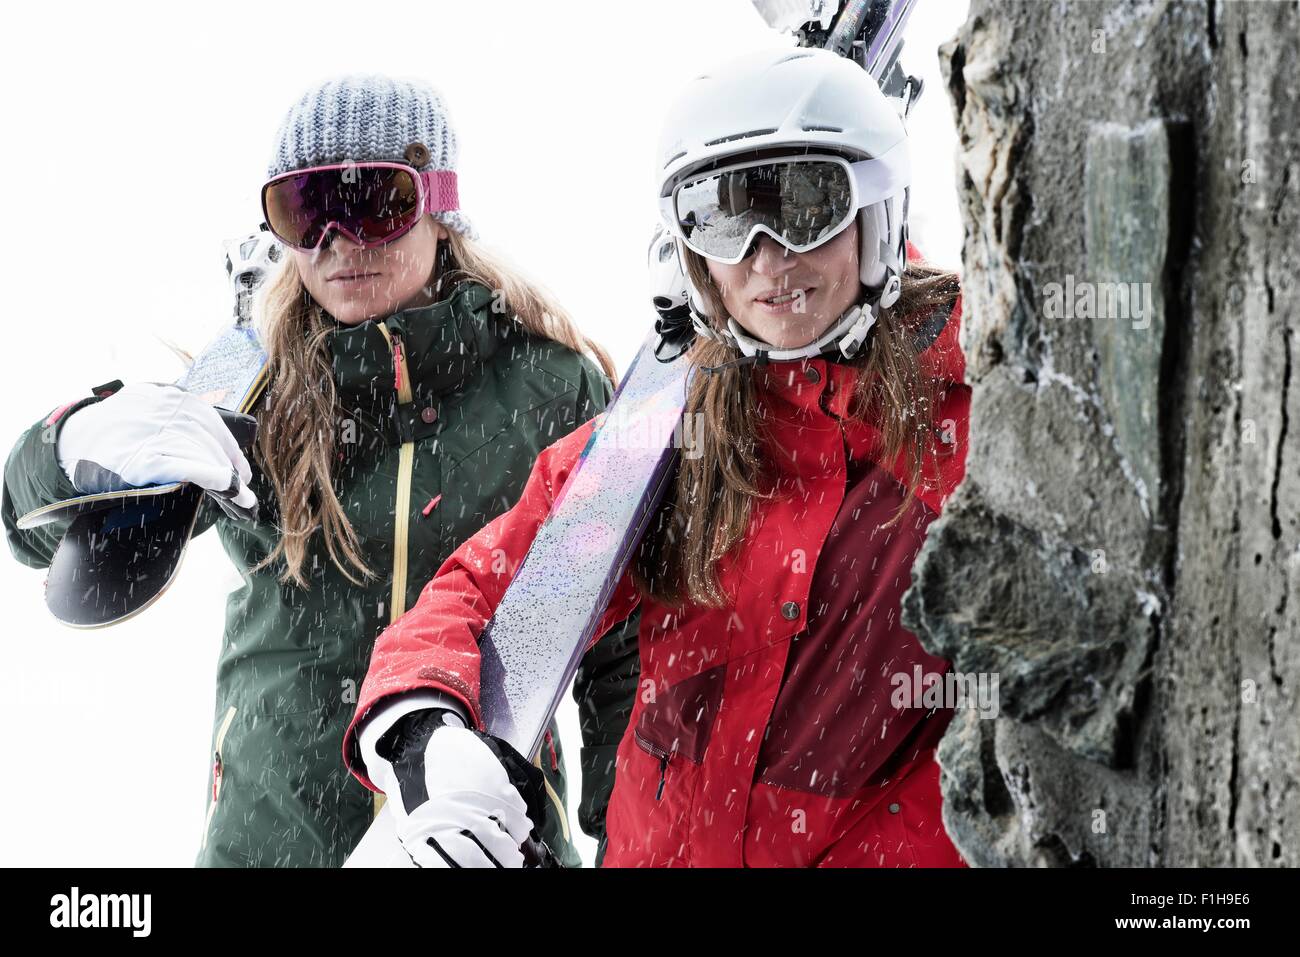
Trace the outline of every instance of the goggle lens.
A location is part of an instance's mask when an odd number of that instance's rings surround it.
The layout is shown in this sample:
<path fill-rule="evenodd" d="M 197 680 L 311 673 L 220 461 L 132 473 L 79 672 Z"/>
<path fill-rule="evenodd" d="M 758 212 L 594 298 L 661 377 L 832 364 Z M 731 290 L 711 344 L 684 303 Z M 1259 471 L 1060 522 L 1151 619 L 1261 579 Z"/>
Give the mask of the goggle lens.
<path fill-rule="evenodd" d="M 714 172 L 686 182 L 675 191 L 674 210 L 686 245 L 703 256 L 721 260 L 738 261 L 751 243 L 755 228 L 765 226 L 787 246 L 804 252 L 834 237 L 856 212 L 852 182 L 848 170 L 835 162 L 791 159 Z"/>
<path fill-rule="evenodd" d="M 307 171 L 282 177 L 267 183 L 263 190 L 263 211 L 271 232 L 287 244 L 303 249 L 313 249 L 318 245 L 330 223 L 336 223 L 362 243 L 379 243 L 414 225 L 422 214 L 418 181 L 410 170 L 402 167 L 343 166 L 338 168 Z"/>

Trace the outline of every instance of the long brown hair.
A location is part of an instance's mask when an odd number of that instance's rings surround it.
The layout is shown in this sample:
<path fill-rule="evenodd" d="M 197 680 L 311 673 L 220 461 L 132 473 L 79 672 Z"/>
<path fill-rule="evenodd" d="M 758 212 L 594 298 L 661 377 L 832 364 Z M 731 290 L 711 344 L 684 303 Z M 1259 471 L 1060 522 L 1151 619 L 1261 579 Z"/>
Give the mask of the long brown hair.
<path fill-rule="evenodd" d="M 716 564 L 742 539 L 749 525 L 752 501 L 775 496 L 769 482 L 775 475 L 764 447 L 768 435 L 760 419 L 754 365 L 739 365 L 708 373 L 697 367 L 687 399 L 685 414 L 703 413 L 703 425 L 696 433 L 699 456 L 681 456 L 679 469 L 632 564 L 633 581 L 643 595 L 671 608 L 688 603 L 723 608 L 732 600 L 722 591 Z M 847 412 L 849 418 L 870 421 L 882 434 L 876 458 L 891 463 L 902 453 L 907 480 L 906 498 L 885 528 L 899 521 L 914 500 L 926 453 L 934 444 L 933 418 L 938 384 L 924 375 L 915 341 L 916 326 L 938 308 L 951 307 L 959 292 L 959 276 L 923 261 L 908 261 L 898 302 L 883 312 L 851 364 L 860 372 Z M 687 249 L 686 264 L 690 279 L 704 296 L 719 328 L 725 325 L 727 314 L 722 297 L 702 258 Z M 716 367 L 737 356 L 733 347 L 700 336 L 685 358 L 698 367 Z"/>
<path fill-rule="evenodd" d="M 344 567 L 345 560 L 366 580 L 376 577 L 361 558 L 358 538 L 333 487 L 337 465 L 337 394 L 328 342 L 331 328 L 303 283 L 292 256 L 287 258 L 261 296 L 259 328 L 269 359 L 269 383 L 259 411 L 255 458 L 274 488 L 279 511 L 279 539 L 274 550 L 249 571 L 255 572 L 283 555 L 286 567 L 279 580 L 309 587 L 303 569 L 311 536 L 321 529 L 330 559 L 352 583 L 363 584 Z M 436 280 L 438 302 L 447 298 L 459 281 L 474 280 L 497 292 L 508 307 L 501 320 L 514 319 L 525 331 L 560 343 L 577 352 L 587 352 L 612 380 L 616 371 L 606 351 L 579 332 L 568 313 L 548 293 L 480 245 L 451 229 L 439 259 L 444 265 Z"/>

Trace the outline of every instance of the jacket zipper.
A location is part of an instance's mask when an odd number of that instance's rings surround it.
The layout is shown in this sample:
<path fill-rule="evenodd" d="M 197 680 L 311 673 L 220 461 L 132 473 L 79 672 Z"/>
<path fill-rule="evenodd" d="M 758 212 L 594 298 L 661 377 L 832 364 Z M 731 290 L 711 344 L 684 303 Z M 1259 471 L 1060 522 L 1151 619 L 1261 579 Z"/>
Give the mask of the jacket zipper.
<path fill-rule="evenodd" d="M 400 445 L 394 517 L 394 555 L 392 588 L 390 600 L 390 623 L 395 621 L 405 613 L 406 584 L 408 569 L 409 515 L 414 453 L 414 440 L 404 440 Z M 393 334 L 382 323 L 377 326 L 388 342 L 392 353 L 395 385 L 398 406 L 409 404 L 413 399 L 409 371 L 401 337 Z M 377 817 L 386 800 L 382 793 L 375 792 L 373 811 Z M 400 407 L 396 413 L 400 423 Z"/>
<path fill-rule="evenodd" d="M 671 753 L 653 744 L 644 738 L 638 730 L 634 729 L 633 733 L 635 741 L 641 748 L 659 759 L 661 775 L 656 793 L 656 801 L 661 800 L 666 780 L 666 770 L 671 757 Z"/>
<path fill-rule="evenodd" d="M 393 584 L 392 582 L 390 623 L 396 621 L 405 611 L 406 581 L 408 568 L 409 512 L 413 466 L 414 440 L 406 440 L 400 444 L 395 509 Z M 398 405 L 408 405 L 413 399 L 408 367 L 402 341 L 381 324 L 379 328 L 389 343 L 393 357 L 395 383 Z"/>
<path fill-rule="evenodd" d="M 224 767 L 222 752 L 225 738 L 237 711 L 236 707 L 230 705 L 217 732 L 214 745 L 213 784 L 211 800 L 205 823 L 205 829 L 201 847 L 205 848 L 212 819 L 214 815 L 221 787 Z"/>

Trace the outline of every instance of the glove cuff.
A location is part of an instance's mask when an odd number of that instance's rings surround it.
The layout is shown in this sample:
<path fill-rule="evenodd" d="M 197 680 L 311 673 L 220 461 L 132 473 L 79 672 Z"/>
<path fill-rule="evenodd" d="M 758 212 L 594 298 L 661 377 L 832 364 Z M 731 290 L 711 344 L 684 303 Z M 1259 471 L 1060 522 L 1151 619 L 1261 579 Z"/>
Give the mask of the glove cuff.
<path fill-rule="evenodd" d="M 429 799 L 425 774 L 425 752 L 429 739 L 436 730 L 443 727 L 465 728 L 463 720 L 457 712 L 442 708 L 429 708 L 408 713 L 399 718 L 377 741 L 375 747 L 376 753 L 391 764 L 399 786 L 402 805 L 408 814 Z"/>

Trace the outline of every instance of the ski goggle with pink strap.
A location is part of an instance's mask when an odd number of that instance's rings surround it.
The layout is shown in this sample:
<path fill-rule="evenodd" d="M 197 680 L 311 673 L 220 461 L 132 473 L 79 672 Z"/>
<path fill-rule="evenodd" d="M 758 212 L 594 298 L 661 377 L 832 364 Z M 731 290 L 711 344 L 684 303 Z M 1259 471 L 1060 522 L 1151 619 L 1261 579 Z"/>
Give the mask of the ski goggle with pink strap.
<path fill-rule="evenodd" d="M 457 210 L 459 205 L 456 172 L 441 170 L 420 172 L 405 163 L 380 162 L 340 163 L 288 171 L 271 179 L 262 186 L 261 199 L 265 221 L 270 232 L 287 245 L 307 251 L 316 249 L 332 228 L 364 248 L 392 242 L 413 228 L 426 212 Z"/>

